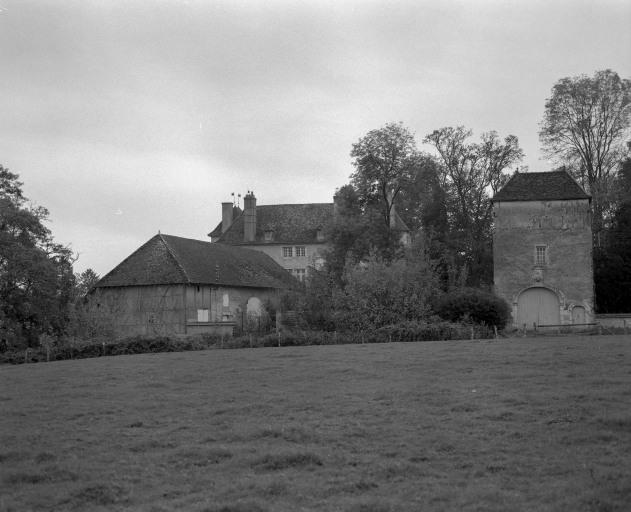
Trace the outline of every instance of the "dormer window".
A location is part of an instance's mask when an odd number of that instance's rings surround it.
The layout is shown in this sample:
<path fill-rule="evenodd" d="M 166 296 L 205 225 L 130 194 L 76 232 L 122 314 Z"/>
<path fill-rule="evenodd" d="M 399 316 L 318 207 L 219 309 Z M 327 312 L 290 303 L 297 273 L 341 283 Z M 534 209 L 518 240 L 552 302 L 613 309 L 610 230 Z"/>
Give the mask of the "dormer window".
<path fill-rule="evenodd" d="M 264 240 L 267 242 L 271 242 L 273 239 L 273 230 L 271 229 L 266 229 L 264 232 Z"/>
<path fill-rule="evenodd" d="M 323 228 L 318 228 L 316 234 L 317 241 L 321 242 L 324 241 L 324 233 L 322 229 Z"/>

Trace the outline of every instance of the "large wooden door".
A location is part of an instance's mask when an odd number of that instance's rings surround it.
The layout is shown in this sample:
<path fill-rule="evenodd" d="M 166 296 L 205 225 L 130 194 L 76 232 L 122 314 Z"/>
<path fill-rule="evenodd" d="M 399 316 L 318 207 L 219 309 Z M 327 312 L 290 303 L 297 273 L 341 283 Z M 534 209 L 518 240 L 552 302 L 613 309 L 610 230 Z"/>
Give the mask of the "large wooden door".
<path fill-rule="evenodd" d="M 560 323 L 560 316 L 559 301 L 557 295 L 549 289 L 541 287 L 534 287 L 528 289 L 521 293 L 518 299 L 517 324 L 521 328 L 525 323 L 527 329 L 533 329 L 535 325 L 555 325 Z"/>

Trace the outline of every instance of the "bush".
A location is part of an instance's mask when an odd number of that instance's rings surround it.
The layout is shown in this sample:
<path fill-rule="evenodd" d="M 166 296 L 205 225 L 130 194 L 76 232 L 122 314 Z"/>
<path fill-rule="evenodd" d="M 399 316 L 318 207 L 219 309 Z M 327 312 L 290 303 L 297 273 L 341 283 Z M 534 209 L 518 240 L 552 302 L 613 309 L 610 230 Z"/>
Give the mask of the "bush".
<path fill-rule="evenodd" d="M 504 300 L 489 292 L 477 289 L 469 288 L 463 288 L 448 293 L 439 299 L 434 306 L 435 313 L 442 318 L 453 322 L 464 321 L 471 321 L 479 324 L 501 328 L 505 327 L 511 316 L 509 305 Z"/>

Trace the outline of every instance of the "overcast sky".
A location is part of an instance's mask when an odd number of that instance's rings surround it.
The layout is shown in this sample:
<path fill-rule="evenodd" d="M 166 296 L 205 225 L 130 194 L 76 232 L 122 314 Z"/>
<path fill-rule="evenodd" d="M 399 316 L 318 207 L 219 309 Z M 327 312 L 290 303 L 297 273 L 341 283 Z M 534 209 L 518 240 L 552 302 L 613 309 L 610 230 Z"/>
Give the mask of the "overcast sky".
<path fill-rule="evenodd" d="M 545 102 L 554 83 L 561 78 L 611 68 L 624 77 L 631 78 L 631 3 L 627 0 L 465 1 L 211 1 L 159 0 L 57 1 L 0 0 L 0 163 L 20 175 L 27 197 L 50 210 L 50 226 L 57 241 L 69 245 L 80 255 L 75 267 L 78 272 L 90 267 L 102 276 L 157 232 L 201 239 L 220 221 L 220 202 L 230 200 L 230 192 L 255 191 L 259 204 L 327 202 L 351 174 L 350 146 L 369 130 L 400 121 L 415 133 L 420 149 L 431 150 L 420 142 L 433 129 L 462 124 L 474 130 L 474 139 L 488 129 L 518 136 L 531 172 L 549 170 L 551 165 L 541 158 L 537 133 Z"/>

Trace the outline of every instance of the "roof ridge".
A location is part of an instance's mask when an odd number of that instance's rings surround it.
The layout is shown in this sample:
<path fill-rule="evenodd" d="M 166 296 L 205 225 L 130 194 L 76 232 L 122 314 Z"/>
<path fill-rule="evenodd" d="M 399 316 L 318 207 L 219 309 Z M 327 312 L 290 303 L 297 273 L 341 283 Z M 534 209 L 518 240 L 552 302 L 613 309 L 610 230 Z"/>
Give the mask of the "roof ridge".
<path fill-rule="evenodd" d="M 169 254 L 173 259 L 177 267 L 184 277 L 188 283 L 191 283 L 191 279 L 183 266 L 179 260 L 175 255 L 173 250 L 163 236 L 172 236 L 170 235 L 163 235 L 159 232 L 158 236 L 162 241 L 165 245 Z"/>

